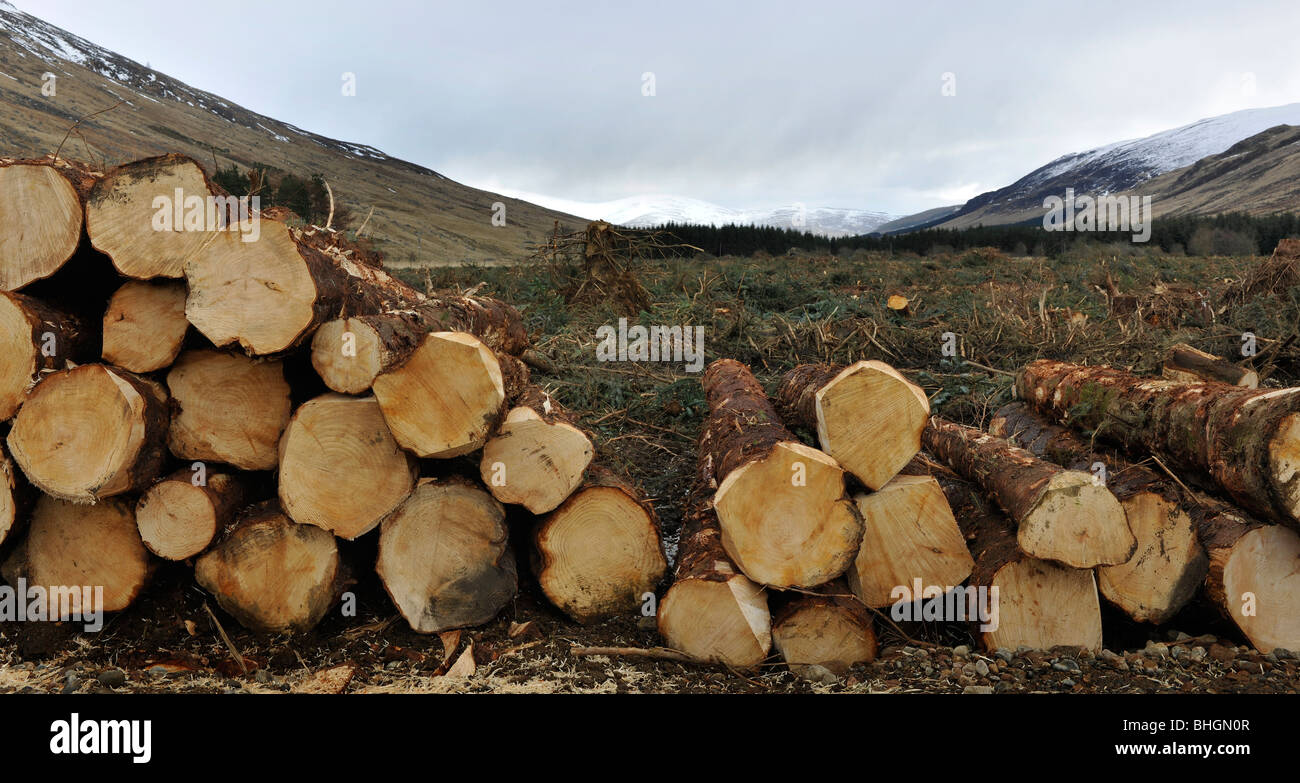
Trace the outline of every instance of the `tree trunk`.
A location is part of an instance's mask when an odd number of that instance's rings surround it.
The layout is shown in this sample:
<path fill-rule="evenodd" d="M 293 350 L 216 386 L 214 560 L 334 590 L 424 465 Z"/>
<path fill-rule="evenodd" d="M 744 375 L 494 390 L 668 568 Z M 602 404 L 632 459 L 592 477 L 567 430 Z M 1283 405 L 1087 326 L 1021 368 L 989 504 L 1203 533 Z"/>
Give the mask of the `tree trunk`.
<path fill-rule="evenodd" d="M 165 378 L 174 402 L 168 441 L 173 454 L 182 459 L 225 463 L 244 470 L 268 470 L 277 467 L 280 437 L 289 423 L 291 409 L 290 388 L 280 361 L 260 361 L 218 350 L 201 349 L 182 352 Z"/>
<path fill-rule="evenodd" d="M 426 335 L 420 345 L 404 363 L 377 376 L 372 390 L 398 443 L 421 457 L 446 458 L 459 456 L 482 448 L 504 415 L 507 403 L 522 391 L 528 380 L 528 369 L 518 359 L 494 352 L 473 335 L 461 332 L 436 332 Z"/>
<path fill-rule="evenodd" d="M 217 232 L 185 266 L 188 291 L 186 318 L 218 347 L 237 344 L 249 355 L 281 354 L 302 344 L 325 321 L 357 314 L 372 314 L 422 301 L 423 295 L 374 266 L 352 260 L 347 252 L 326 244 L 323 239 L 271 219 L 259 218 L 257 241 L 244 241 L 238 232 Z"/>
<path fill-rule="evenodd" d="M 946 588 L 961 584 L 970 574 L 974 563 L 941 486 L 929 475 L 898 475 L 877 492 L 857 495 L 855 501 L 864 521 L 864 538 L 855 562 L 846 575 L 848 587 L 867 607 L 878 608 L 890 606 L 897 601 L 896 588 L 910 586 L 917 577 L 926 585 L 937 585 Z"/>
<path fill-rule="evenodd" d="M 285 512 L 297 523 L 316 525 L 344 539 L 352 540 L 372 530 L 413 492 L 418 474 L 418 462 L 400 448 L 390 434 L 374 397 L 355 398 L 331 392 L 304 403 L 294 414 L 280 442 L 279 495 Z"/>
<path fill-rule="evenodd" d="M 195 483 L 195 473 L 189 469 L 181 469 L 159 481 L 143 494 L 136 507 L 135 516 L 141 539 L 151 553 L 168 560 L 184 560 L 205 551 L 219 533 L 231 523 L 246 499 L 246 486 L 237 475 L 222 473 L 205 475 L 202 483 Z"/>
<path fill-rule="evenodd" d="M 1109 367 L 1089 367 L 1040 359 L 1023 368 L 1016 381 L 1018 395 L 1045 415 L 1113 442 L 1129 450 L 1155 454 L 1172 470 L 1218 485 L 1240 505 L 1262 517 L 1300 526 L 1300 406 L 1300 388 L 1255 390 L 1216 384 L 1184 384 L 1166 380 L 1140 378 Z"/>
<path fill-rule="evenodd" d="M 192 159 L 179 154 L 169 154 L 127 163 L 110 169 L 93 187 L 86 202 L 86 230 L 92 245 L 111 259 L 115 267 L 125 276 L 140 279 L 182 277 L 185 263 L 199 253 L 217 229 L 217 210 L 209 211 L 209 197 L 225 194 L 209 180 L 202 167 Z"/>
<path fill-rule="evenodd" d="M 1295 568 L 1300 559 L 1300 534 L 1287 527 L 1263 524 L 1226 503 L 1198 492 L 1193 492 L 1195 505 L 1190 509 L 1201 540 L 1208 554 L 1209 568 L 1205 583 L 1205 595 L 1222 613 L 1234 622 L 1250 642 L 1264 654 L 1278 648 L 1300 651 L 1300 572 Z"/>
<path fill-rule="evenodd" d="M 307 631 L 318 623 L 339 598 L 346 582 L 334 536 L 317 527 L 295 523 L 281 512 L 273 501 L 247 509 L 222 533 L 219 542 L 196 560 L 195 575 L 199 585 L 215 596 L 219 605 L 246 627 L 258 631 L 278 633 Z"/>
<path fill-rule="evenodd" d="M 79 320 L 23 294 L 0 292 L 0 353 L 3 363 L 0 367 L 0 419 L 10 419 L 23 403 L 29 390 L 49 373 L 64 369 L 69 361 L 79 361 L 84 358 L 87 337 Z"/>
<path fill-rule="evenodd" d="M 1162 368 L 1162 374 L 1165 379 L 1186 383 L 1216 382 L 1253 389 L 1258 388 L 1259 378 L 1257 372 L 1242 367 L 1183 343 L 1179 343 L 1171 347 L 1167 353 Z"/>
<path fill-rule="evenodd" d="M 404 362 L 416 349 L 428 333 L 458 331 L 473 334 L 494 351 L 518 357 L 528 348 L 529 340 L 519 311 L 503 302 L 487 298 L 450 296 L 433 298 L 403 309 L 372 315 L 360 315 L 328 321 L 317 330 L 312 341 L 312 364 L 330 389 L 341 393 L 360 394 L 369 390 L 377 376 Z"/>
<path fill-rule="evenodd" d="M 102 361 L 139 373 L 152 372 L 171 365 L 180 353 L 189 325 L 185 315 L 186 290 L 183 281 L 133 281 L 124 284 L 113 294 L 102 322 Z"/>
<path fill-rule="evenodd" d="M 90 176 L 86 171 L 65 162 L 54 166 L 48 161 L 18 161 L 0 158 L 0 290 L 15 291 L 34 281 L 52 276 L 74 255 L 80 240 L 84 217 L 82 189 Z"/>
<path fill-rule="evenodd" d="M 480 463 L 481 478 L 490 491 L 500 502 L 522 505 L 534 514 L 543 514 L 553 510 L 579 487 L 594 455 L 592 440 L 552 396 L 535 386 L 530 386 L 520 395 L 496 432 L 484 446 Z"/>
<path fill-rule="evenodd" d="M 72 612 L 117 611 L 127 608 L 139 595 L 146 585 L 154 564 L 137 531 L 132 505 L 125 500 L 114 498 L 89 506 L 73 504 L 44 495 L 36 502 L 27 536 L 16 554 L 12 574 L 26 579 L 28 585 L 44 587 L 52 600 L 60 588 L 68 590 Z M 55 601 L 51 601 L 46 610 L 51 619 L 56 619 Z"/>
<path fill-rule="evenodd" d="M 411 496 L 382 523 L 376 569 L 391 599 L 413 630 L 419 633 L 433 633 L 488 623 L 513 599 L 517 591 L 516 563 L 508 542 L 509 534 L 502 505 L 472 482 L 458 478 L 421 480 Z"/>
<path fill-rule="evenodd" d="M 739 669 L 753 669 L 768 657 L 772 642 L 771 622 L 766 591 L 737 570 L 722 544 L 722 534 L 710 502 L 711 490 L 701 483 L 693 490 L 687 503 L 679 538 L 675 579 L 658 606 L 657 617 L 658 630 L 669 646 L 701 662 L 722 664 Z"/>
<path fill-rule="evenodd" d="M 1096 651 L 1102 647 L 1102 625 L 1096 580 L 1091 570 L 1070 568 L 1028 556 L 1018 546 L 1013 523 L 989 504 L 975 487 L 946 468 L 931 462 L 928 467 L 943 489 L 966 538 L 975 563 L 966 590 L 967 619 L 976 616 L 970 610 L 970 591 L 983 588 L 995 611 L 988 622 L 976 621 L 978 634 L 987 650 L 1028 648 L 1047 649 L 1057 646 L 1079 646 Z"/>
<path fill-rule="evenodd" d="M 816 679 L 815 667 L 821 667 L 838 676 L 844 676 L 853 665 L 874 661 L 878 647 L 870 612 L 849 590 L 843 580 L 836 580 L 811 593 L 785 592 L 773 596 L 772 635 L 775 647 L 791 670 L 801 676 Z"/>
<path fill-rule="evenodd" d="M 7 440 L 13 457 L 31 482 L 49 495 L 74 502 L 90 502 L 144 488 L 160 474 L 167 453 L 164 446 L 169 421 L 166 391 L 155 381 L 104 365 L 90 364 L 54 373 L 34 388 L 15 419 Z"/>
<path fill-rule="evenodd" d="M 665 575 L 667 564 L 660 538 L 657 515 L 643 493 L 626 480 L 599 466 L 588 470 L 581 487 L 537 525 L 533 535 L 535 572 L 542 590 L 550 602 L 578 622 L 585 623 L 605 617 L 637 612 Z"/>
<path fill-rule="evenodd" d="M 831 581 L 844 573 L 856 557 L 862 537 L 862 520 L 846 492 L 843 471 L 830 456 L 799 443 L 781 423 L 761 387 L 747 367 L 734 360 L 717 360 L 705 370 L 702 381 L 710 412 L 700 434 L 699 449 L 705 474 L 716 488 L 714 502 L 726 551 L 745 574 L 758 583 L 783 588 L 810 588 Z"/>
<path fill-rule="evenodd" d="M 861 361 L 849 366 L 813 364 L 799 366 L 784 374 L 775 398 L 778 411 L 787 422 L 794 422 L 816 433 L 822 449 L 872 490 L 880 489 L 919 451 L 922 430 L 930 413 L 929 403 L 924 393 L 890 366 L 879 361 Z"/>
<path fill-rule="evenodd" d="M 1107 488 L 1096 483 L 1090 473 L 1067 470 L 1034 457 L 1032 453 L 976 429 L 933 417 L 924 434 L 925 448 L 965 478 L 979 486 L 1017 525 L 1017 541 L 1024 552 L 1036 558 L 1053 561 L 1075 568 L 1090 568 L 1100 565 L 1116 565 L 1127 562 L 1136 549 L 1136 541 L 1119 500 Z"/>
<path fill-rule="evenodd" d="M 1090 470 L 1096 462 L 1105 466 L 1105 485 L 1119 499 L 1138 545 L 1132 557 L 1123 564 L 1098 568 L 1097 573 L 1101 594 L 1136 621 L 1162 624 L 1174 615 L 1195 595 L 1207 572 L 1206 554 L 1198 539 L 1195 523 L 1186 509 L 1190 504 L 1179 487 L 1166 476 L 1112 454 L 1095 453 L 1091 446 L 1068 429 L 1050 424 L 1020 402 L 1001 407 L 989 424 L 989 434 L 1004 438 L 1040 457 L 1074 470 Z"/>

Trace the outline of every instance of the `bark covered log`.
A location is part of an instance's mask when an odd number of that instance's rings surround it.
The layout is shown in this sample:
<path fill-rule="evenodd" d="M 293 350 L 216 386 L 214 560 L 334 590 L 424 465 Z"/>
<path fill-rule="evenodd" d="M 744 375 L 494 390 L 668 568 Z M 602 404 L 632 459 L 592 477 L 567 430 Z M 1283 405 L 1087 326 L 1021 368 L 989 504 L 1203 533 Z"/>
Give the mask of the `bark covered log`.
<path fill-rule="evenodd" d="M 775 397 L 776 408 L 786 422 L 794 422 L 816 433 L 822 449 L 872 490 L 881 489 L 920 449 L 921 434 L 930 412 L 928 400 L 922 391 L 887 364 L 877 361 L 861 361 L 849 366 L 817 364 L 801 365 L 784 374 Z"/>
<path fill-rule="evenodd" d="M 979 486 L 1017 524 L 1017 541 L 1026 554 L 1079 569 L 1127 562 L 1137 546 L 1121 504 L 1108 489 L 1096 483 L 1090 473 L 1065 470 L 1005 441 L 976 429 L 933 417 L 923 436 L 926 449 L 960 475 Z"/>
<path fill-rule="evenodd" d="M 0 386 L 0 419 L 10 419 L 22 404 L 31 388 L 48 374 L 64 369 L 71 362 L 84 361 L 86 348 L 90 341 L 82 323 L 76 318 L 23 294 L 0 292 Z"/>
<path fill-rule="evenodd" d="M 1114 454 L 1095 451 L 1090 444 L 1066 428 L 1051 424 L 1022 403 L 1012 403 L 998 410 L 989 426 L 989 432 L 1066 468 L 1088 472 L 1096 462 L 1105 467 L 1105 484 L 1121 502 L 1138 545 L 1130 560 L 1122 564 L 1097 568 L 1101 594 L 1137 621 L 1159 624 L 1168 620 L 1194 596 L 1206 575 L 1208 563 L 1189 509 L 1195 505 L 1171 479 L 1144 466 L 1133 463 Z"/>
<path fill-rule="evenodd" d="M 400 309 L 370 315 L 362 314 L 328 321 L 317 330 L 312 341 L 312 364 L 328 387 L 340 393 L 361 394 L 370 389 L 378 375 L 404 362 L 420 345 L 425 335 L 434 332 L 466 332 L 474 335 L 495 352 L 518 356 L 528 348 L 529 340 L 519 310 L 498 300 L 480 297 L 447 296 L 430 298 Z"/>
<path fill-rule="evenodd" d="M 738 567 L 754 581 L 771 586 L 810 588 L 831 581 L 845 572 L 857 554 L 862 537 L 862 520 L 846 493 L 843 469 L 827 454 L 799 443 L 780 421 L 757 380 L 742 363 L 725 359 L 713 362 L 705 371 L 702 381 L 710 412 L 702 430 L 698 446 L 704 474 L 716 488 L 713 502 L 721 525 L 723 545 Z"/>
<path fill-rule="evenodd" d="M 766 591 L 738 570 L 723 547 L 721 530 L 711 503 L 712 489 L 700 481 L 688 499 L 678 542 L 677 563 L 674 581 L 658 606 L 657 621 L 659 632 L 669 646 L 701 662 L 720 663 L 740 669 L 752 669 L 767 658 L 772 644 L 771 620 Z"/>
<path fill-rule="evenodd" d="M 1019 396 L 1047 416 L 1130 450 L 1157 455 L 1170 469 L 1218 486 L 1242 507 L 1265 518 L 1300 526 L 1300 388 L 1268 390 L 1242 388 L 1213 383 L 1187 384 L 1167 380 L 1143 378 L 1105 366 L 1091 367 L 1040 359 L 1024 367 L 1015 381 Z"/>
<path fill-rule="evenodd" d="M 1259 378 L 1255 371 L 1237 365 L 1188 345 L 1180 343 L 1173 346 L 1168 350 L 1162 368 L 1162 376 L 1169 380 L 1188 383 L 1215 382 L 1253 389 L 1258 388 Z"/>

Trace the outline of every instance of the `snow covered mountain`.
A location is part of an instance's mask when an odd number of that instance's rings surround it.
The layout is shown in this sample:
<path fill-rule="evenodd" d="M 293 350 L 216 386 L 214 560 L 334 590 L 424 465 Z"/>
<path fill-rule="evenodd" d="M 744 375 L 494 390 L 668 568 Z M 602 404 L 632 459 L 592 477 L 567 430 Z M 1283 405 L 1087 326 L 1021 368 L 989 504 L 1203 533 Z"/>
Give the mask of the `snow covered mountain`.
<path fill-rule="evenodd" d="M 698 199 L 673 195 L 653 195 L 632 197 L 604 202 L 583 202 L 556 198 L 534 193 L 501 191 L 514 197 L 552 209 L 591 219 L 602 219 L 618 225 L 633 227 L 646 227 L 672 223 L 682 223 L 719 226 L 729 224 L 793 228 L 829 237 L 838 237 L 870 233 L 896 217 L 885 213 L 857 209 L 822 207 L 808 207 L 798 203 L 769 209 L 732 209 Z"/>
<path fill-rule="evenodd" d="M 1065 155 L 1033 171 L 1006 187 L 980 195 L 966 203 L 955 217 L 940 225 L 947 227 L 1008 223 L 1041 216 L 1043 198 L 1048 195 L 1064 196 L 1066 188 L 1073 188 L 1076 193 L 1097 195 L 1137 190 L 1147 181 L 1225 151 L 1236 143 L 1279 125 L 1300 125 L 1300 102 L 1276 107 L 1249 109 L 1202 120 L 1140 139 L 1119 142 L 1087 151 Z"/>

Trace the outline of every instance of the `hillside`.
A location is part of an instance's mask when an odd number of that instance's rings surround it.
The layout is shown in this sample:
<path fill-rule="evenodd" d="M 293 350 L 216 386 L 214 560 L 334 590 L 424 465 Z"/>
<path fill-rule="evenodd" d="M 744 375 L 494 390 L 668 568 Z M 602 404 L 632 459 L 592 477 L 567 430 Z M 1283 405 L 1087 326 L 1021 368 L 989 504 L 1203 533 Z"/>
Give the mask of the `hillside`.
<path fill-rule="evenodd" d="M 0 137 L 5 138 L 5 155 L 35 158 L 55 151 L 77 119 L 122 103 L 109 111 L 84 119 L 61 153 L 102 167 L 168 151 L 188 154 L 210 168 L 261 163 L 305 177 L 319 172 L 332 185 L 337 197 L 361 219 L 374 207 L 367 233 L 378 239 L 392 265 L 440 265 L 466 262 L 495 263 L 517 260 L 527 254 L 527 245 L 548 235 L 556 219 L 574 227 L 582 222 L 579 218 L 463 185 L 429 169 L 389 156 L 369 146 L 326 138 L 233 104 L 219 96 L 188 85 L 49 24 L 0 0 Z M 492 227 L 492 204 L 499 201 L 506 203 L 506 226 Z M 54 96 L 42 94 L 45 72 L 56 76 Z"/>
<path fill-rule="evenodd" d="M 1300 125 L 1300 103 L 1269 108 L 1245 110 L 1203 120 L 1136 140 L 1121 142 L 1082 152 L 1065 155 L 1027 174 L 1008 186 L 977 196 L 966 203 L 954 217 L 937 225 L 948 228 L 1015 223 L 1041 217 L 1043 199 L 1049 195 L 1063 196 L 1068 187 L 1080 194 L 1103 194 L 1140 191 L 1144 195 L 1154 194 L 1150 184 L 1152 180 L 1187 167 L 1209 156 L 1222 154 L 1239 142 L 1279 125 Z M 1251 201 L 1272 201 L 1277 199 L 1252 197 Z M 1219 199 L 1231 209 L 1232 199 Z M 1164 210 L 1157 202 L 1157 215 Z"/>

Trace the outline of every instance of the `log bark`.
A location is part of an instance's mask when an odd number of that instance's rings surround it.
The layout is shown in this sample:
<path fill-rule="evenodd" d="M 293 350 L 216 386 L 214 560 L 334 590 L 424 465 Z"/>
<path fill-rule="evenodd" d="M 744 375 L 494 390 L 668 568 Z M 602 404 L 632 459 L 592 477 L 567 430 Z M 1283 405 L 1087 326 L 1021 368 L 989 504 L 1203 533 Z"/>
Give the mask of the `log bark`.
<path fill-rule="evenodd" d="M 484 446 L 480 462 L 481 479 L 495 498 L 504 503 L 522 505 L 536 515 L 552 511 L 577 490 L 594 456 L 592 440 L 553 397 L 536 386 L 529 386 L 519 396 L 495 433 Z"/>
<path fill-rule="evenodd" d="M 995 610 L 993 618 L 975 631 L 987 650 L 1028 648 L 1047 649 L 1057 646 L 1078 646 L 1097 651 L 1102 647 L 1102 625 L 1096 580 L 1091 570 L 1070 568 L 1026 555 L 1017 544 L 1014 524 L 983 497 L 982 491 L 945 467 L 929 461 L 926 466 L 942 486 L 967 541 L 975 563 L 966 588 L 983 589 Z M 968 619 L 975 616 L 966 602 Z"/>
<path fill-rule="evenodd" d="M 90 176 L 86 169 L 64 162 L 53 164 L 49 160 L 23 161 L 0 159 L 0 290 L 15 291 L 36 280 L 47 278 L 59 270 L 76 252 L 83 226 L 83 193 Z"/>
<path fill-rule="evenodd" d="M 190 322 L 218 347 L 237 345 L 250 355 L 282 354 L 309 340 L 319 326 L 329 320 L 359 314 L 374 314 L 420 302 L 424 296 L 372 264 L 354 260 L 350 252 L 325 242 L 320 236 L 259 216 L 257 241 L 245 241 L 239 232 L 216 232 L 184 266 L 188 290 L 186 314 Z"/>
<path fill-rule="evenodd" d="M 719 663 L 738 669 L 753 669 L 768 657 L 772 643 L 771 620 L 766 592 L 737 569 L 722 545 L 722 533 L 711 505 L 712 489 L 699 482 L 688 499 L 678 542 L 677 563 L 674 581 L 658 606 L 657 623 L 659 632 L 669 646 L 700 662 Z"/>
<path fill-rule="evenodd" d="M 963 477 L 979 486 L 1017 524 L 1017 541 L 1025 554 L 1076 568 L 1090 568 L 1100 565 L 1116 565 L 1127 562 L 1137 547 L 1122 506 L 1109 489 L 1094 482 L 1091 473 L 1067 470 L 1042 460 L 998 437 L 933 416 L 923 436 L 925 448 Z"/>
<path fill-rule="evenodd" d="M 205 475 L 201 483 L 196 483 L 195 473 L 188 469 L 181 469 L 157 482 L 142 495 L 136 506 L 135 517 L 141 539 L 150 552 L 166 560 L 184 560 L 204 552 L 221 531 L 231 524 L 246 498 L 246 486 L 238 475 L 222 473 Z"/>
<path fill-rule="evenodd" d="M 130 606 L 146 586 L 154 565 L 138 534 L 131 503 L 116 497 L 91 506 L 77 505 L 43 495 L 36 503 L 27 535 L 8 567 L 11 576 L 21 576 L 30 585 L 42 586 L 50 592 L 47 616 L 55 617 L 54 590 L 68 588 L 72 612 L 119 611 Z M 89 588 L 89 602 L 85 591 Z"/>
<path fill-rule="evenodd" d="M 280 511 L 273 501 L 248 508 L 223 532 L 218 542 L 196 561 L 195 574 L 198 584 L 214 596 L 222 608 L 251 630 L 275 633 L 300 632 L 314 627 L 337 601 L 347 583 L 334 536 L 317 527 L 295 523 Z"/>
<path fill-rule="evenodd" d="M 217 230 L 216 213 L 208 214 L 209 197 L 226 195 L 210 179 L 198 163 L 184 155 L 169 154 L 131 162 L 110 169 L 95 183 L 86 201 L 86 231 L 92 245 L 110 258 L 121 274 L 138 279 L 182 277 L 184 264 L 199 253 Z"/>
<path fill-rule="evenodd" d="M 1106 366 L 1088 367 L 1049 360 L 1038 360 L 1024 367 L 1015 380 L 1019 396 L 1048 417 L 1117 444 L 1132 452 L 1155 454 L 1171 471 L 1219 487 L 1243 508 L 1268 519 L 1300 526 L 1300 389 L 1255 390 L 1212 383 L 1190 384 L 1138 377 Z"/>
<path fill-rule="evenodd" d="M 183 351 L 169 371 L 166 380 L 173 402 L 168 444 L 172 453 L 181 459 L 209 461 L 228 464 L 243 470 L 268 470 L 277 467 L 279 442 L 291 416 L 290 390 L 281 361 L 261 361 L 237 354 L 207 349 Z"/>
<path fill-rule="evenodd" d="M 1022 403 L 1012 403 L 998 410 L 988 427 L 991 435 L 1002 437 L 1040 457 L 1071 469 L 1087 471 L 1097 462 L 1105 467 L 1105 484 L 1120 501 L 1138 545 L 1132 557 L 1123 564 L 1097 568 L 1100 593 L 1136 621 L 1160 624 L 1168 620 L 1193 598 L 1205 577 L 1208 566 L 1205 552 L 1199 541 L 1194 520 L 1188 509 L 1195 505 L 1171 479 L 1144 466 L 1133 463 L 1114 454 L 1095 451 L 1090 444 L 1066 428 L 1051 424 Z"/>
<path fill-rule="evenodd" d="M 1295 566 L 1300 560 L 1300 534 L 1286 526 L 1264 524 L 1225 502 L 1196 491 L 1191 494 L 1195 504 L 1191 511 L 1200 539 L 1208 554 L 1209 565 L 1204 592 L 1208 600 L 1237 625 L 1249 642 L 1264 654 L 1278 648 L 1300 650 L 1300 573 Z"/>
<path fill-rule="evenodd" d="M 285 512 L 297 523 L 316 525 L 344 539 L 354 539 L 377 527 L 382 519 L 406 500 L 416 485 L 418 462 L 401 449 L 390 434 L 374 397 L 355 398 L 331 392 L 304 403 L 294 414 L 281 440 L 279 464 L 279 495 Z"/>
<path fill-rule="evenodd" d="M 510 544 L 503 506 L 480 487 L 462 478 L 422 479 L 410 497 L 382 523 L 376 569 L 394 605 L 417 633 L 433 633 L 489 623 L 513 599 L 517 590 L 516 564 Z"/>
<path fill-rule="evenodd" d="M 816 433 L 821 449 L 872 490 L 881 489 L 919 451 L 922 431 L 930 414 L 929 404 L 924 392 L 887 364 L 877 361 L 861 361 L 849 366 L 817 364 L 800 365 L 783 376 L 775 397 L 777 410 L 787 422 L 794 422 Z"/>
<path fill-rule="evenodd" d="M 1186 383 L 1216 382 L 1253 389 L 1259 388 L 1259 377 L 1255 371 L 1241 367 L 1211 354 L 1199 350 L 1187 344 L 1180 343 L 1171 347 L 1167 353 L 1162 368 L 1162 375 L 1165 379 Z"/>
<path fill-rule="evenodd" d="M 155 381 L 104 365 L 89 364 L 51 374 L 33 390 L 16 417 L 7 441 L 13 457 L 33 484 L 51 496 L 75 502 L 90 502 L 144 488 L 160 474 L 166 457 L 165 441 L 169 421 L 166 391 Z"/>
<path fill-rule="evenodd" d="M 102 361 L 136 373 L 149 373 L 171 365 L 180 353 L 189 325 L 185 315 L 186 288 L 181 281 L 132 281 L 123 284 L 112 296 L 102 322 Z"/>
<path fill-rule="evenodd" d="M 836 580 L 812 593 L 780 592 L 773 597 L 772 632 L 774 646 L 789 668 L 798 675 L 816 679 L 816 666 L 825 669 L 838 676 L 846 675 L 851 667 L 874 660 L 877 652 L 877 643 L 870 612 L 849 590 L 843 580 Z"/>
<path fill-rule="evenodd" d="M 312 341 L 312 364 L 328 387 L 340 393 L 362 394 L 371 388 L 377 376 L 404 362 L 420 345 L 425 335 L 434 332 L 466 332 L 474 335 L 493 351 L 519 357 L 528 347 L 529 340 L 519 311 L 499 300 L 477 297 L 448 296 L 432 298 L 402 309 L 371 315 L 359 315 L 328 321 L 317 330 Z"/>
<path fill-rule="evenodd" d="M 0 419 L 10 419 L 22 404 L 31 388 L 48 374 L 66 368 L 69 362 L 82 361 L 88 341 L 82 324 L 78 319 L 23 294 L 0 292 L 0 382 Z"/>
<path fill-rule="evenodd" d="M 507 404 L 525 388 L 528 380 L 528 368 L 515 358 L 494 352 L 475 336 L 463 332 L 434 332 L 425 336 L 420 345 L 404 363 L 378 376 L 373 385 L 374 395 L 397 442 L 420 457 L 445 458 L 459 456 L 480 449 L 505 415 Z"/>
<path fill-rule="evenodd" d="M 580 623 L 638 611 L 647 593 L 652 594 L 668 570 L 655 511 L 640 489 L 607 469 L 593 466 L 585 475 L 582 486 L 537 525 L 533 534 L 534 569 L 541 589 L 552 604 Z"/>
<path fill-rule="evenodd" d="M 698 444 L 704 472 L 716 488 L 713 502 L 719 519 L 724 547 L 741 571 L 758 583 L 781 588 L 812 588 L 843 575 L 857 554 L 862 537 L 862 520 L 846 492 L 843 469 L 828 455 L 799 443 L 778 418 L 757 380 L 742 363 L 726 359 L 716 361 L 705 370 L 702 382 L 710 411 Z"/>
<path fill-rule="evenodd" d="M 898 475 L 877 492 L 855 496 L 855 502 L 864 520 L 864 536 L 858 555 L 846 575 L 848 588 L 866 605 L 875 609 L 895 604 L 897 587 L 911 585 L 917 577 L 926 585 L 952 586 L 961 584 L 970 574 L 974 563 L 942 489 L 929 475 Z"/>

